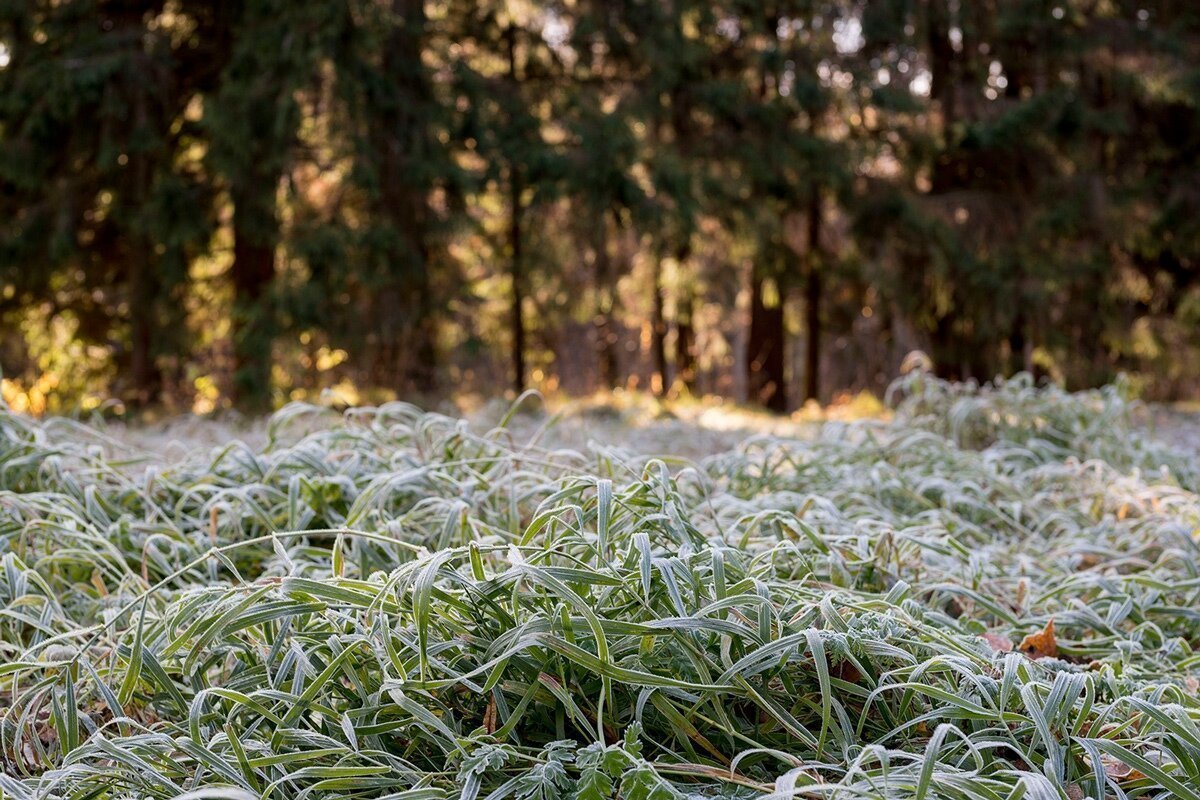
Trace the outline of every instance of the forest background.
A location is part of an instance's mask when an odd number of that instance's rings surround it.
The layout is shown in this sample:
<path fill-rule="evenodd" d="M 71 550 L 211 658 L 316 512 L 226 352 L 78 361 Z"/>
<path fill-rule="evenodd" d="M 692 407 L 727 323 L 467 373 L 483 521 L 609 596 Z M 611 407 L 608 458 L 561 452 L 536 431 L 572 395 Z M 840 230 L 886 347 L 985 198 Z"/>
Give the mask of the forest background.
<path fill-rule="evenodd" d="M 609 389 L 726 397 L 779 411 L 885 388 L 909 351 L 924 350 L 941 377 L 985 379 L 1022 370 L 1078 389 L 1128 374 L 1133 389 L 1152 399 L 1196 398 L 1200 378 L 1200 6 L 1180 0 L 842 0 L 799 2 L 752 0 L 330 0 L 326 2 L 60 0 L 0 3 L 0 360 L 5 401 L 27 412 L 257 410 L 332 393 L 346 402 L 488 396 L 531 388 L 574 395 Z"/>

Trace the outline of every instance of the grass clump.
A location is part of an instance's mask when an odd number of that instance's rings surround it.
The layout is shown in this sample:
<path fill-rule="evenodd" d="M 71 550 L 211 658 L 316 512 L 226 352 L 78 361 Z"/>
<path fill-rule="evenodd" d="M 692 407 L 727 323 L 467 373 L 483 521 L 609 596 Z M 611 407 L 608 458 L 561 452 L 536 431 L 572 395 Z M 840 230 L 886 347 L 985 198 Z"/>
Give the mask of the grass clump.
<path fill-rule="evenodd" d="M 595 443 L 585 452 L 555 449 L 552 429 L 520 438 L 398 403 L 336 415 L 294 405 L 273 418 L 264 449 L 234 444 L 163 467 L 82 426 L 0 413 L 0 795 L 15 798 L 464 798 L 468 800 L 663 800 L 686 797 L 967 798 L 1200 797 L 1199 512 L 1194 461 L 1136 436 L 1119 390 L 1074 395 L 1018 381 L 983 387 L 952 385 L 918 373 L 896 387 L 893 420 L 823 424 L 806 440 L 760 435 L 696 463 L 637 454 L 636 441 Z"/>

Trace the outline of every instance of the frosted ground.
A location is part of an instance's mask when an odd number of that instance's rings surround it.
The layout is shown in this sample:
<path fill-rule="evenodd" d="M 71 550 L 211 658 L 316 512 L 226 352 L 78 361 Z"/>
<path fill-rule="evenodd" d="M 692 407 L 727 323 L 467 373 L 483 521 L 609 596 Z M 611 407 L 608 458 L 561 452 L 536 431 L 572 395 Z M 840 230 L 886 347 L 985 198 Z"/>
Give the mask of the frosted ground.
<path fill-rule="evenodd" d="M 222 797 L 585 800 L 686 797 L 983 798 L 1200 797 L 1200 496 L 1200 471 L 1188 416 L 1127 403 L 1116 388 L 1074 395 L 1017 381 L 980 390 L 913 373 L 893 388 L 887 418 L 810 424 L 697 405 L 670 417 L 636 408 L 580 407 L 562 417 L 484 408 L 465 421 L 400 404 L 339 414 L 300 405 L 246 428 L 186 422 L 134 432 L 0 415 L 0 791 L 14 798 Z"/>

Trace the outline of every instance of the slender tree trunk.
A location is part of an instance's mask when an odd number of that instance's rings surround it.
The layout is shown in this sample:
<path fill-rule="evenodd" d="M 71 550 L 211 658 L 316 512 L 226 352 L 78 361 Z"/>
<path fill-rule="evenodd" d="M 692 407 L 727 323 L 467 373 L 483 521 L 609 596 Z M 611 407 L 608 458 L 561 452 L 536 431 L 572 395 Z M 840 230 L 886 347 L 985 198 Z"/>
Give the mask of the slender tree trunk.
<path fill-rule="evenodd" d="M 806 402 L 811 400 L 820 402 L 820 357 L 821 335 L 820 310 L 822 295 L 822 280 L 819 270 L 811 269 L 806 283 L 805 302 L 806 306 L 805 311 L 806 329 L 804 398 Z"/>
<path fill-rule="evenodd" d="M 695 316 L 696 300 L 693 288 L 688 281 L 683 281 L 678 295 L 675 320 L 676 332 L 675 359 L 675 377 L 689 393 L 695 393 L 697 385 Z M 686 242 L 677 248 L 676 257 L 678 268 L 682 270 L 690 255 L 690 245 Z"/>
<path fill-rule="evenodd" d="M 414 176 L 414 159 L 434 148 L 421 116 L 433 102 L 422 62 L 426 20 L 424 0 L 392 0 L 392 11 L 395 18 L 383 57 L 382 74 L 397 87 L 379 98 L 374 122 L 372 150 L 378 154 L 380 191 L 377 213 L 399 233 L 402 240 L 399 252 L 389 252 L 385 291 L 400 299 L 399 319 L 384 316 L 374 321 L 380 341 L 394 341 L 398 345 L 393 368 L 398 389 L 414 388 L 426 392 L 433 390 L 436 377 L 436 333 L 430 265 L 428 187 Z"/>
<path fill-rule="evenodd" d="M 934 365 L 934 373 L 939 377 L 945 380 L 960 380 L 964 377 L 958 350 L 955 345 L 958 338 L 955 333 L 953 316 L 943 316 L 937 318 L 930 333 L 931 355 Z"/>
<path fill-rule="evenodd" d="M 949 154 L 953 147 L 954 128 L 957 118 L 957 88 L 954 74 L 955 52 L 949 38 L 949 32 L 951 24 L 948 0 L 925 0 L 927 20 L 930 80 L 930 97 L 940 111 L 941 120 L 942 150 L 934 164 L 931 175 L 933 193 L 945 191 L 961 181 L 961 177 L 954 173 L 954 162 Z"/>
<path fill-rule="evenodd" d="M 159 283 L 152 260 L 153 245 L 145 236 L 135 233 L 130 236 L 129 270 L 130 372 L 132 384 L 131 399 L 135 407 L 144 408 L 157 398 L 161 385 L 161 376 L 155 357 L 155 343 L 156 313 L 158 306 Z M 134 164 L 135 180 L 139 194 L 147 189 L 145 156 L 138 155 Z"/>
<path fill-rule="evenodd" d="M 676 333 L 675 356 L 675 367 L 677 379 L 689 393 L 695 393 L 696 389 L 695 329 L 694 325 L 695 299 L 690 288 L 680 297 L 675 323 Z"/>
<path fill-rule="evenodd" d="M 784 351 L 785 337 L 782 297 L 766 298 L 765 281 L 756 271 L 751 281 L 751 315 L 746 365 L 747 375 L 748 399 L 772 411 L 783 413 L 787 410 Z"/>
<path fill-rule="evenodd" d="M 161 384 L 161 374 L 156 363 L 154 342 L 157 293 L 152 267 L 149 263 L 146 243 L 136 236 L 130 267 L 130 333 L 131 355 L 130 370 L 133 389 L 131 396 L 134 406 L 144 407 L 156 400 Z"/>
<path fill-rule="evenodd" d="M 236 404 L 252 413 L 268 410 L 271 403 L 270 382 L 272 361 L 271 352 L 275 331 L 274 311 L 269 295 L 274 276 L 274 244 L 266 237 L 266 231 L 274 228 L 275 221 L 266 214 L 256 221 L 251 200 L 235 200 L 233 225 L 234 255 L 231 272 L 235 295 L 232 319 L 233 325 L 234 374 L 233 397 Z M 266 195 L 274 195 L 274 186 L 258 187 Z M 265 202 L 264 198 L 258 198 L 259 203 Z"/>
<path fill-rule="evenodd" d="M 820 260 L 821 200 L 819 191 L 814 191 L 814 195 L 809 204 L 807 270 L 805 293 L 805 326 L 806 330 L 804 399 L 819 401 L 820 379 L 821 318 L 822 280 Z"/>
<path fill-rule="evenodd" d="M 651 335 L 651 347 L 654 373 L 652 385 L 655 394 L 660 397 L 664 396 L 669 388 L 665 342 L 666 332 L 664 289 L 662 284 L 663 250 L 661 244 L 656 250 L 654 257 L 652 326 Z"/>
<path fill-rule="evenodd" d="M 521 168 L 513 159 L 509 164 L 511 273 L 513 295 L 510 319 L 513 375 L 513 387 L 518 395 L 525 390 L 525 326 L 523 317 L 524 283 L 522 256 L 523 178 Z M 517 34 L 515 25 L 510 24 L 506 32 L 509 77 L 515 92 L 521 81 L 518 70 L 516 40 Z"/>
<path fill-rule="evenodd" d="M 594 322 L 601 388 L 614 389 L 617 383 L 618 362 L 616 349 L 617 337 L 612 325 L 613 295 L 611 268 L 611 261 L 608 250 L 607 215 L 602 211 L 598 217 L 596 228 L 594 234 L 594 286 L 596 294 L 596 305 Z"/>
<path fill-rule="evenodd" d="M 1019 270 L 1014 277 L 1014 285 L 1016 289 L 1015 304 L 1015 312 L 1011 322 L 1008 340 L 1009 350 L 1009 361 L 1008 368 L 1011 374 L 1028 368 L 1027 363 L 1032 352 L 1027 335 L 1027 327 L 1024 298 L 1022 296 L 1023 279 Z"/>
<path fill-rule="evenodd" d="M 131 373 L 133 405 L 141 408 L 148 405 L 158 396 L 161 384 L 161 374 L 156 363 L 154 335 L 160 282 L 153 261 L 153 242 L 144 234 L 136 232 L 130 235 L 129 269 Z M 135 204 L 145 204 L 151 191 L 151 167 L 146 152 L 134 152 L 130 165 L 130 176 Z M 135 130 L 144 130 L 150 126 L 146 92 L 138 91 L 133 112 Z M 140 18 L 122 18 L 118 25 L 127 31 L 140 29 Z"/>
<path fill-rule="evenodd" d="M 949 37 L 951 24 L 949 7 L 947 0 L 926 0 L 931 74 L 930 97 L 941 105 L 943 129 L 948 135 L 957 118 L 956 85 L 953 73 L 955 52 Z"/>
<path fill-rule="evenodd" d="M 524 294 L 525 290 L 522 257 L 522 225 L 523 209 L 521 196 L 523 187 L 519 168 L 513 166 L 511 170 L 510 186 L 511 192 L 511 207 L 510 230 L 512 296 L 511 323 L 513 379 L 513 387 L 518 395 L 526 389 L 525 377 L 526 373 L 525 358 L 525 325 L 523 315 Z"/>
<path fill-rule="evenodd" d="M 142 237 L 137 236 L 133 246 L 135 252 L 131 253 L 130 276 L 130 377 L 134 383 L 130 401 L 139 408 L 144 408 L 157 397 L 161 381 L 161 375 L 154 357 L 155 313 L 157 294 L 153 270 L 148 261 L 149 255 Z"/>

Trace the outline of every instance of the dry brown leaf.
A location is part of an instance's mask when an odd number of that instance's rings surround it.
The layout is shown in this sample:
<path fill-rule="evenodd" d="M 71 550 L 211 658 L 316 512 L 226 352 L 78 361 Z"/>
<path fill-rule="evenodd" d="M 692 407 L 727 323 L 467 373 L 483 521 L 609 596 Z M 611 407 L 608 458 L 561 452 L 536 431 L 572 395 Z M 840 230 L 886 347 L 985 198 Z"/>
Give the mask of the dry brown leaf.
<path fill-rule="evenodd" d="M 993 651 L 1005 653 L 1013 651 L 1013 643 L 1010 638 L 1001 634 L 991 632 L 987 632 L 982 635 Z"/>
<path fill-rule="evenodd" d="M 1055 624 L 1052 617 L 1041 632 L 1027 635 L 1021 642 L 1017 649 L 1033 660 L 1049 657 L 1055 657 L 1059 654 L 1055 634 Z"/>
<path fill-rule="evenodd" d="M 1193 696 L 1197 695 L 1198 691 L 1200 691 L 1200 680 L 1192 676 L 1187 676 L 1185 679 L 1185 686 L 1188 692 Z"/>
<path fill-rule="evenodd" d="M 830 674 L 846 682 L 858 684 L 862 678 L 861 673 L 856 669 L 854 665 L 847 661 L 831 665 Z"/>
<path fill-rule="evenodd" d="M 1086 795 L 1082 788 L 1079 784 L 1071 784 L 1066 787 L 1066 794 L 1069 800 L 1084 800 Z"/>
<path fill-rule="evenodd" d="M 498 727 L 498 714 L 497 707 L 494 696 L 490 696 L 488 704 L 483 719 L 483 726 L 488 734 L 494 734 Z"/>
<path fill-rule="evenodd" d="M 1101 756 L 1101 764 L 1106 775 L 1111 778 L 1119 782 L 1132 781 L 1144 778 L 1144 774 L 1115 758 L 1105 754 Z"/>

